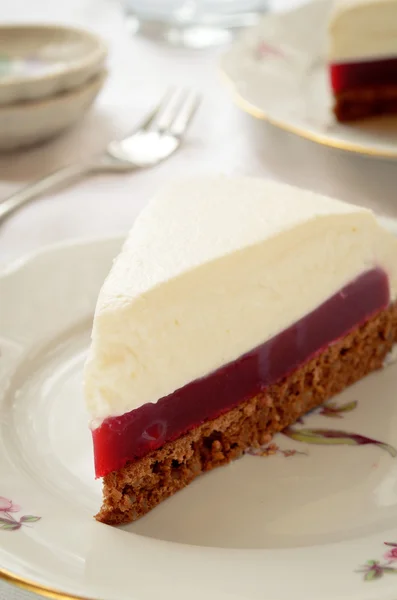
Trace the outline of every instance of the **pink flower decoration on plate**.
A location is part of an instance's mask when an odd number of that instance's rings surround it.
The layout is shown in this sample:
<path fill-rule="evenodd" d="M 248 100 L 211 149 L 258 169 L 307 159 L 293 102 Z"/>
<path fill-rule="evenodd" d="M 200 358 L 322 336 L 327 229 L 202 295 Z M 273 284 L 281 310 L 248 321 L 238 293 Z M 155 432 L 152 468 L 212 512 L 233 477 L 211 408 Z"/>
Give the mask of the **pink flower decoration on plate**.
<path fill-rule="evenodd" d="M 17 512 L 21 510 L 20 506 L 15 504 L 10 500 L 4 497 L 0 497 L 0 512 Z"/>
<path fill-rule="evenodd" d="M 21 507 L 10 500 L 4 497 L 0 496 L 0 529 L 6 531 L 15 531 L 28 524 L 37 522 L 42 518 L 37 516 L 31 515 L 22 515 L 19 519 L 14 517 L 11 513 L 15 513 L 20 511 Z"/>
<path fill-rule="evenodd" d="M 393 547 L 385 553 L 384 556 L 385 559 L 391 561 L 397 561 L 397 547 Z"/>
<path fill-rule="evenodd" d="M 286 58 L 284 53 L 280 48 L 269 43 L 263 40 L 259 44 L 257 48 L 257 57 L 260 59 L 271 57 L 276 58 Z"/>

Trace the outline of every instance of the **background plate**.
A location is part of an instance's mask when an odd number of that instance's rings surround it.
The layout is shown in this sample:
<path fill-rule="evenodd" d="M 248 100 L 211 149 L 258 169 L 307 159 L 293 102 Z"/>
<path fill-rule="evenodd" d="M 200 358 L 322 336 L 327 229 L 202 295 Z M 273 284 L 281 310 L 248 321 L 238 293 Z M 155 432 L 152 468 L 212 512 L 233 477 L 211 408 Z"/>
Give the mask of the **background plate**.
<path fill-rule="evenodd" d="M 255 117 L 266 119 L 274 125 L 323 145 L 368 155 L 389 158 L 397 158 L 397 117 L 376 118 L 348 125 L 338 124 L 332 115 L 332 103 L 327 70 L 327 27 L 328 17 L 332 4 L 332 0 L 317 0 L 286 13 L 268 13 L 259 25 L 246 31 L 224 56 L 221 61 L 222 71 L 230 85 L 235 100 L 241 108 Z"/>

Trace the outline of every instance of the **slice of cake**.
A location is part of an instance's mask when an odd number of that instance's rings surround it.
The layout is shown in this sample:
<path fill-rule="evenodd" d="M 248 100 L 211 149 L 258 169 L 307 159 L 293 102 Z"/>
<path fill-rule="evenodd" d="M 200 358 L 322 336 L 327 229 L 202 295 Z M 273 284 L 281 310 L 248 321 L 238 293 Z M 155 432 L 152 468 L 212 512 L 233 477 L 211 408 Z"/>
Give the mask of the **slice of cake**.
<path fill-rule="evenodd" d="M 397 0 L 336 0 L 330 20 L 329 31 L 330 42 L 329 55 L 331 82 L 335 100 L 334 111 L 338 121 L 349 121 L 382 114 L 397 113 Z"/>
<path fill-rule="evenodd" d="M 140 214 L 100 293 L 93 324 L 92 341 L 85 372 L 85 391 L 93 435 L 96 476 L 104 478 L 104 501 L 97 519 L 114 525 L 135 520 L 193 480 L 198 475 L 240 456 L 248 448 L 267 444 L 273 434 L 291 424 L 306 412 L 382 365 L 397 338 L 397 239 L 381 228 L 370 211 L 289 186 L 252 178 L 212 178 L 187 180 L 167 187 Z"/>

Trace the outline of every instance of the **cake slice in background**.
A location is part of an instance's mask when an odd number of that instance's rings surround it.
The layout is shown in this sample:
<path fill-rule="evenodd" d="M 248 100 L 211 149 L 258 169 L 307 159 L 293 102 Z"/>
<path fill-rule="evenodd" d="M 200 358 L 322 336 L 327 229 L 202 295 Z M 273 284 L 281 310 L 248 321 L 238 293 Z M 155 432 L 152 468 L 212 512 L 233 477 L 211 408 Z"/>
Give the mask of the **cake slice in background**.
<path fill-rule="evenodd" d="M 342 122 L 355 120 L 378 115 L 397 113 L 397 0 L 336 0 L 329 24 L 329 65 L 332 89 L 335 98 L 334 111 L 337 119 Z"/>
<path fill-rule="evenodd" d="M 99 295 L 92 331 L 92 342 L 85 370 L 85 394 L 91 421 L 97 477 L 104 477 L 104 501 L 97 520 L 113 524 L 134 521 L 187 484 L 200 474 L 240 456 L 249 448 L 269 443 L 271 436 L 297 420 L 301 415 L 381 366 L 397 339 L 397 240 L 380 226 L 370 211 L 296 188 L 255 178 L 211 178 L 185 180 L 165 187 L 139 215 Z"/>

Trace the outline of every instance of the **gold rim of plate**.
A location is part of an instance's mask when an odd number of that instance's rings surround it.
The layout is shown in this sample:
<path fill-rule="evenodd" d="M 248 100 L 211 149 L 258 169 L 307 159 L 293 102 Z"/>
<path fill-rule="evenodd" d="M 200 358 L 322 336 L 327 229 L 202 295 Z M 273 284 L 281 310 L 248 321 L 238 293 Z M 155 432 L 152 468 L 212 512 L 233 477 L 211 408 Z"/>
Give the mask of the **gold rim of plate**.
<path fill-rule="evenodd" d="M 253 117 L 267 122 L 272 125 L 282 130 L 326 147 L 349 152 L 365 156 L 392 159 L 397 159 L 397 151 L 381 151 L 357 144 L 346 141 L 331 140 L 325 135 L 313 133 L 306 129 L 272 117 L 267 113 L 253 104 L 242 96 L 234 82 L 221 66 L 221 78 L 231 92 L 233 103 L 243 111 Z"/>
<path fill-rule="evenodd" d="M 82 596 L 60 591 L 59 589 L 52 588 L 35 582 L 29 579 L 12 573 L 4 569 L 0 568 L 0 580 L 24 590 L 33 593 L 55 600 L 96 600 L 87 596 Z"/>

